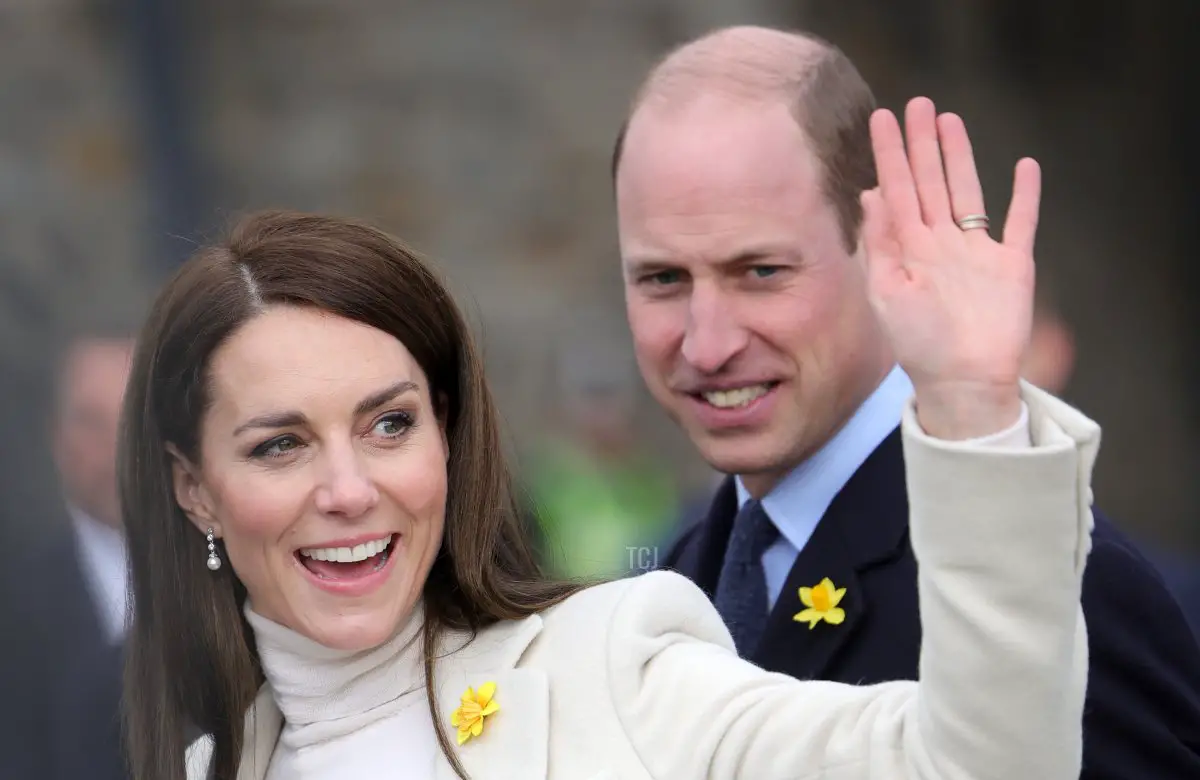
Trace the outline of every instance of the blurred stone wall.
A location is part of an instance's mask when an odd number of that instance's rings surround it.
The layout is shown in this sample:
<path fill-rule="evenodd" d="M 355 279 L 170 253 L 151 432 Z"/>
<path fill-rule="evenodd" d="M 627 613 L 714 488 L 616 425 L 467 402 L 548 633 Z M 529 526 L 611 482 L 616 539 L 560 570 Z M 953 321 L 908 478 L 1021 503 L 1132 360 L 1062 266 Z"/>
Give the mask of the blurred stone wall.
<path fill-rule="evenodd" d="M 490 369 L 511 435 L 522 445 L 540 433 L 553 408 L 552 356 L 580 310 L 606 312 L 605 334 L 597 334 L 597 360 L 608 353 L 609 333 L 624 325 L 608 169 L 610 148 L 635 84 L 659 52 L 705 29 L 743 19 L 771 22 L 771 15 L 753 0 L 545 0 L 381 3 L 376 0 L 259 0 L 249 3 L 220 0 L 195 11 L 207 117 L 204 131 L 225 208 L 283 205 L 364 216 L 385 226 L 440 263 L 481 331 Z M 685 482 L 708 477 L 675 433 L 643 396 L 642 412 L 651 443 L 682 463 Z"/>
<path fill-rule="evenodd" d="M 89 318 L 113 319 L 110 313 L 141 305 L 150 283 L 144 272 L 140 237 L 144 200 L 121 49 L 104 6 L 76 0 L 0 0 L 0 539 L 8 517 L 32 526 L 56 521 L 46 440 L 50 362 L 56 335 Z"/>
<path fill-rule="evenodd" d="M 219 228 L 236 212 L 267 206 L 322 210 L 373 219 L 438 261 L 478 325 L 510 432 L 519 444 L 540 433 L 553 392 L 551 363 L 558 337 L 580 306 L 607 313 L 606 333 L 619 332 L 623 319 L 607 169 L 610 145 L 635 82 L 664 47 L 711 27 L 739 20 L 771 21 L 755 0 L 527 0 L 507 3 L 356 0 L 174 0 L 186 27 L 183 77 L 201 148 L 201 166 L 215 211 L 195 215 L 199 234 Z M 0 509 L 7 517 L 29 514 L 23 487 L 49 487 L 43 431 L 49 350 L 55 333 L 99 310 L 138 310 L 160 280 L 161 258 L 149 257 L 152 202 L 128 14 L 133 4 L 119 0 L 0 0 L 0 381 L 4 396 L 0 427 L 10 442 L 0 447 Z M 651 444 L 679 461 L 685 482 L 708 476 L 682 442 L 642 398 Z M 604 336 L 597 354 L 609 354 L 612 336 Z"/>
<path fill-rule="evenodd" d="M 928 0 L 829 3 L 777 0 L 538 0 L 438 2 L 431 0 L 176 0 L 187 25 L 187 93 L 198 125 L 202 168 L 216 211 L 196 215 L 197 229 L 212 230 L 238 211 L 266 206 L 323 210 L 371 218 L 440 262 L 480 329 L 499 399 L 518 444 L 542 432 L 553 400 L 552 358 L 564 334 L 578 334 L 581 312 L 603 319 L 596 360 L 608 354 L 624 327 L 608 171 L 610 146 L 633 88 L 653 59 L 667 47 L 713 26 L 739 21 L 805 25 L 838 41 L 860 65 L 887 105 L 921 91 L 964 113 L 974 133 L 993 213 L 1001 213 L 1015 156 L 1035 153 L 1046 165 L 1047 189 L 1040 258 L 1065 293 L 1062 305 L 1079 329 L 1082 355 L 1071 396 L 1107 426 L 1099 496 L 1132 525 L 1178 530 L 1193 524 L 1193 423 L 1182 343 L 1181 296 L 1172 283 L 1164 189 L 1155 186 L 1157 146 L 1146 142 L 1149 103 L 1137 74 L 1153 73 L 1152 53 L 1122 59 L 1124 69 L 1022 72 L 1020 59 L 1001 49 L 995 4 Z M 118 0 L 0 0 L 0 379 L 5 398 L 0 426 L 11 442 L 0 456 L 0 483 L 26 485 L 39 430 L 34 410 L 45 401 L 43 364 L 50 332 L 93 308 L 138 308 L 154 285 L 145 172 L 124 4 Z M 640 413 L 649 442 L 677 465 L 686 484 L 700 484 L 709 474 L 642 394 Z M 1125 46 L 1146 49 L 1146 23 L 1130 24 Z M 1113 82 L 1134 107 L 1125 113 L 1111 111 Z M 1028 19 L 1046 4 L 1012 2 Z"/>

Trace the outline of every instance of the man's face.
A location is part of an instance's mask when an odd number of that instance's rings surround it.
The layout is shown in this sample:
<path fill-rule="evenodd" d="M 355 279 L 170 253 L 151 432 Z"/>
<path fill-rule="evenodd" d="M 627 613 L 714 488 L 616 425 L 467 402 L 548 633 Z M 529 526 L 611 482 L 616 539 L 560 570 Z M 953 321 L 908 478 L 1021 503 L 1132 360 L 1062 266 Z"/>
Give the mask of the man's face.
<path fill-rule="evenodd" d="M 62 369 L 54 435 L 56 463 L 69 500 L 94 519 L 115 527 L 121 525 L 115 465 L 119 416 L 130 369 L 133 341 L 121 339 L 90 339 L 77 342 L 66 356 Z"/>
<path fill-rule="evenodd" d="M 796 121 L 783 104 L 751 104 L 706 96 L 681 107 L 642 106 L 630 122 L 617 182 L 617 210 L 628 316 L 640 369 L 653 396 L 684 429 L 705 459 L 718 470 L 742 475 L 751 491 L 760 495 L 822 445 L 840 428 L 893 364 L 868 300 L 862 259 L 845 248 L 835 212 L 821 190 L 821 173 Z"/>

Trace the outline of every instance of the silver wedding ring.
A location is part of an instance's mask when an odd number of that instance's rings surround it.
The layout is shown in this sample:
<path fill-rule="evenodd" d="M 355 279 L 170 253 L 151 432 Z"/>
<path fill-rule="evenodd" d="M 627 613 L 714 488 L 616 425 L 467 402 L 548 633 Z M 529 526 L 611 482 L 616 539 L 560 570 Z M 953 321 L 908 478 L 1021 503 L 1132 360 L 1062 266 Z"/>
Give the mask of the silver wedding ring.
<path fill-rule="evenodd" d="M 984 214 L 971 214 L 959 219 L 956 224 L 964 231 L 975 229 L 981 229 L 988 230 L 990 223 L 989 218 Z"/>

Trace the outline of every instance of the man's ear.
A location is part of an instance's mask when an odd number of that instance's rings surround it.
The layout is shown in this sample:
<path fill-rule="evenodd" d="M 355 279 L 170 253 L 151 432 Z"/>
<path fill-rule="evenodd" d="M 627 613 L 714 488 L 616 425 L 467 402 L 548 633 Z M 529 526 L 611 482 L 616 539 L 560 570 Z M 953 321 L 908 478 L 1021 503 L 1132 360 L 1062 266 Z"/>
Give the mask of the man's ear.
<path fill-rule="evenodd" d="M 188 459 L 172 444 L 167 444 L 166 449 L 172 461 L 172 480 L 175 499 L 188 518 L 203 534 L 207 534 L 209 528 L 213 528 L 216 536 L 221 536 L 220 522 L 216 521 L 211 498 L 201 478 L 199 468 Z"/>

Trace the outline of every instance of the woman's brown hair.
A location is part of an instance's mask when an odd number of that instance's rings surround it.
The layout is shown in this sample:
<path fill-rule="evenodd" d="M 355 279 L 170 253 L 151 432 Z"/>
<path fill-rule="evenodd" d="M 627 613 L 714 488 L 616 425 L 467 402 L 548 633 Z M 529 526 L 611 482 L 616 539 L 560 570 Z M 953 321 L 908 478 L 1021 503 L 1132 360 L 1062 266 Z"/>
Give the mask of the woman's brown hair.
<path fill-rule="evenodd" d="M 241 757 L 245 717 L 264 679 L 254 642 L 241 610 L 247 594 L 228 565 L 213 573 L 206 567 L 207 543 L 178 506 L 172 486 L 170 444 L 194 464 L 200 462 L 198 430 L 210 402 L 208 369 L 214 352 L 241 326 L 273 304 L 306 306 L 363 323 L 395 336 L 408 349 L 427 376 L 433 397 L 443 400 L 450 454 L 444 541 L 424 589 L 426 621 L 424 632 L 426 686 L 441 748 L 461 777 L 465 776 L 434 708 L 434 653 L 440 633 L 447 629 L 475 631 L 497 621 L 523 618 L 561 601 L 580 586 L 543 578 L 521 519 L 512 477 L 505 461 L 496 411 L 468 325 L 442 281 L 420 259 L 389 235 L 359 222 L 320 216 L 270 211 L 245 218 L 224 242 L 198 251 L 171 278 L 155 302 L 139 340 L 126 397 L 118 459 L 121 500 L 128 539 L 133 611 L 125 673 L 126 738 L 133 780 L 183 780 L 189 729 L 213 737 L 211 779 L 234 780 Z"/>

